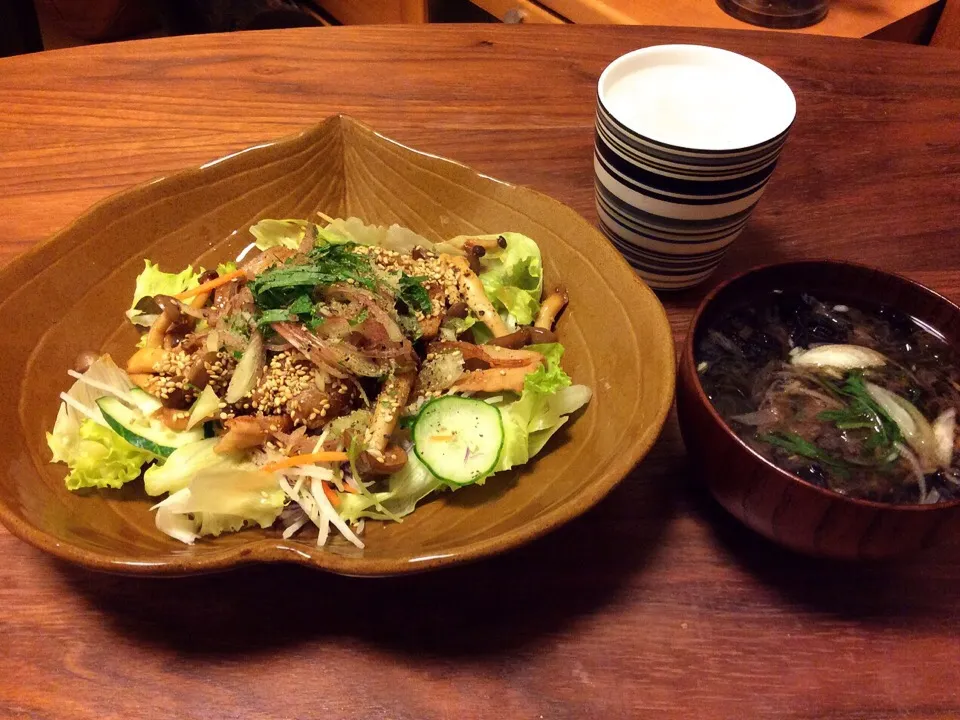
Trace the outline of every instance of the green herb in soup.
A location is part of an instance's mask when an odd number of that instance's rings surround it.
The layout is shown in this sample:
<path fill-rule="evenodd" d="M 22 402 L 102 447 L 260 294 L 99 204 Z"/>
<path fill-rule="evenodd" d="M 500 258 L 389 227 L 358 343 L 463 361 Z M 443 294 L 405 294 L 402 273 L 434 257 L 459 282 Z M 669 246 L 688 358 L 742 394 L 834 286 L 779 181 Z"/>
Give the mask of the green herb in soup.
<path fill-rule="evenodd" d="M 943 339 L 921 324 L 889 307 L 870 309 L 822 300 L 806 294 L 776 291 L 734 309 L 711 323 L 696 341 L 696 361 L 703 389 L 723 418 L 749 446 L 784 469 L 810 483 L 852 497 L 890 503 L 927 504 L 960 499 L 960 451 L 955 422 L 960 405 L 960 357 Z"/>

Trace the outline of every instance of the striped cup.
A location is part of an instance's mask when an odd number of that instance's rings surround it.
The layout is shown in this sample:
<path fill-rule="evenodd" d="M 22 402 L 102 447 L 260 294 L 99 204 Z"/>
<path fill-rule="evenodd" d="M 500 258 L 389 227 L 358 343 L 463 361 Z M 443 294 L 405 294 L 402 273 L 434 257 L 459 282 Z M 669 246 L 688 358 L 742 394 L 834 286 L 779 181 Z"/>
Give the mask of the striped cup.
<path fill-rule="evenodd" d="M 608 66 L 599 79 L 594 161 L 597 210 L 602 231 L 654 289 L 683 289 L 706 279 L 719 263 L 725 251 L 742 230 L 772 174 L 796 112 L 795 98 L 789 87 L 777 74 L 754 60 L 720 49 L 685 44 L 648 47 L 622 56 Z"/>

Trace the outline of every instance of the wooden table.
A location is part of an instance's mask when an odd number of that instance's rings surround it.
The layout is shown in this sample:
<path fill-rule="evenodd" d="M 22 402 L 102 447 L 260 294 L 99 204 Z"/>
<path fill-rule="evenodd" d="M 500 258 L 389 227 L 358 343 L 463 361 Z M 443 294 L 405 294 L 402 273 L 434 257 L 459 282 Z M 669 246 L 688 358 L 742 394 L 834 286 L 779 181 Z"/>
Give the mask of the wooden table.
<path fill-rule="evenodd" d="M 224 575 L 164 581 L 96 575 L 55 561 L 0 531 L 0 717 L 7 718 L 612 718 L 943 719 L 960 717 L 960 546 L 945 547 L 898 563 L 844 566 L 792 556 L 740 527 L 707 498 L 692 474 L 672 417 L 655 451 L 609 498 L 585 517 L 524 549 L 469 567 L 395 580 L 351 580 L 284 566 L 250 568 Z M 5 263 L 112 191 L 294 130 L 342 110 L 415 147 L 473 164 L 482 171 L 545 191 L 593 218 L 591 146 L 596 78 L 606 64 L 622 52 L 656 42 L 707 42 L 752 55 L 780 72 L 797 92 L 799 116 L 767 195 L 715 278 L 702 289 L 664 299 L 679 341 L 693 309 L 710 284 L 753 263 L 820 256 L 868 261 L 909 275 L 960 301 L 960 54 L 907 46 L 758 33 L 633 28 L 487 27 L 347 28 L 153 40 L 0 60 L 0 262 Z"/>
<path fill-rule="evenodd" d="M 734 18 L 721 9 L 715 0 L 566 0 L 470 0 L 500 19 L 510 10 L 519 11 L 524 22 L 540 22 L 607 23 L 761 30 L 765 29 Z M 788 32 L 843 37 L 872 37 L 905 42 L 926 42 L 942 7 L 940 0 L 830 0 L 828 15 L 818 24 Z M 325 4 L 332 0 L 318 0 Z"/>

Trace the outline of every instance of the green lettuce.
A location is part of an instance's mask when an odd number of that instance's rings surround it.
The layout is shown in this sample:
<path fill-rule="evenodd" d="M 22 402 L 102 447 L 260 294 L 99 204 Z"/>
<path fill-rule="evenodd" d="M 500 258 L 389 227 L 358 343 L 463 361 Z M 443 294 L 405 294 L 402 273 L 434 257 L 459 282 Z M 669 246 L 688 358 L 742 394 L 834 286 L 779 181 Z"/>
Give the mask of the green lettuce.
<path fill-rule="evenodd" d="M 339 515 L 345 520 L 353 522 L 362 517 L 381 520 L 388 519 L 401 518 L 413 512 L 418 502 L 433 492 L 442 488 L 446 485 L 431 473 L 415 454 L 411 451 L 403 468 L 388 478 L 388 490 L 368 495 L 347 493 L 339 493 L 340 503 L 337 509 Z M 376 503 L 394 517 L 392 518 L 376 510 Z"/>
<path fill-rule="evenodd" d="M 152 323 L 155 316 L 146 314 L 138 308 L 138 304 L 146 298 L 158 295 L 175 295 L 195 287 L 199 284 L 198 278 L 203 270 L 195 272 L 191 265 L 179 273 L 169 273 L 161 271 L 157 265 L 145 260 L 145 268 L 136 279 L 136 285 L 132 303 L 130 307 L 126 312 L 126 316 L 133 324 L 148 326 Z"/>
<path fill-rule="evenodd" d="M 138 477 L 142 466 L 153 458 L 151 454 L 132 446 L 110 429 L 88 418 L 80 421 L 75 442 L 63 442 L 64 438 L 53 438 L 48 433 L 48 443 L 54 450 L 54 460 L 68 463 L 70 471 L 65 480 L 66 487 L 70 490 L 85 488 L 119 488 L 125 483 Z"/>
<path fill-rule="evenodd" d="M 117 366 L 109 355 L 103 355 L 93 362 L 85 373 L 71 387 L 66 394 L 73 403 L 62 402 L 52 432 L 45 435 L 53 456 L 51 462 L 71 463 L 81 441 L 80 430 L 82 421 L 89 417 L 105 427 L 107 427 L 97 404 L 98 399 L 109 394 L 123 396 L 134 387 L 127 373 Z M 109 393 L 100 388 L 108 388 L 113 392 Z"/>
<path fill-rule="evenodd" d="M 592 394 L 588 387 L 580 385 L 572 386 L 570 377 L 561 369 L 560 362 L 565 348 L 558 343 L 530 345 L 528 349 L 544 354 L 544 364 L 525 378 L 524 389 L 520 397 L 514 400 L 502 400 L 496 403 L 500 410 L 505 434 L 503 448 L 494 472 L 505 470 L 525 463 L 542 450 L 547 441 L 568 421 L 570 415 L 588 402 Z"/>
<path fill-rule="evenodd" d="M 535 241 L 519 233 L 503 233 L 498 235 L 480 236 L 480 239 L 504 238 L 507 247 L 490 250 L 481 258 L 482 271 L 479 276 L 486 294 L 501 313 L 510 313 L 519 325 L 527 325 L 533 322 L 539 309 L 543 283 L 543 271 L 541 253 Z"/>
<path fill-rule="evenodd" d="M 213 468 L 199 471 L 193 478 L 188 487 L 178 490 L 154 507 L 156 511 L 155 523 L 159 530 L 190 545 L 200 536 L 217 536 L 225 532 L 235 532 L 252 523 L 264 528 L 270 527 L 282 511 L 286 496 L 280 488 L 274 474 L 262 472 L 251 467 L 229 469 Z"/>
<path fill-rule="evenodd" d="M 297 249 L 307 233 L 317 226 L 313 223 L 305 220 L 291 219 L 278 220 L 274 219 L 264 219 L 253 225 L 248 229 L 255 239 L 255 246 L 262 251 L 278 246 L 293 250 Z"/>
<path fill-rule="evenodd" d="M 148 495 L 157 496 L 167 493 L 174 493 L 189 486 L 194 476 L 202 471 L 212 470 L 251 469 L 253 464 L 243 462 L 242 455 L 216 453 L 214 449 L 220 438 L 209 438 L 178 447 L 162 464 L 151 465 L 144 474 L 144 486 Z"/>
<path fill-rule="evenodd" d="M 519 399 L 499 405 L 505 433 L 504 446 L 494 472 L 499 472 L 525 463 L 541 451 L 547 442 L 569 419 L 569 415 L 588 403 L 592 395 L 588 387 L 581 385 L 570 385 L 548 395 L 527 386 Z"/>
<path fill-rule="evenodd" d="M 541 353 L 545 359 L 543 365 L 525 378 L 524 385 L 525 389 L 529 388 L 543 394 L 551 394 L 571 385 L 571 377 L 559 366 L 565 349 L 558 343 L 548 343 L 531 345 L 525 349 Z"/>
<path fill-rule="evenodd" d="M 341 242 L 348 241 L 363 245 L 384 247 L 385 249 L 408 254 L 417 246 L 427 249 L 435 250 L 435 244 L 409 229 L 396 224 L 385 226 L 368 224 L 355 217 L 349 217 L 345 219 L 339 218 L 335 219 L 325 228 L 326 232 L 339 237 Z"/>
<path fill-rule="evenodd" d="M 563 346 L 558 343 L 528 346 L 544 355 L 544 364 L 524 378 L 523 393 L 515 400 L 497 402 L 503 422 L 503 448 L 493 472 L 499 472 L 525 463 L 542 450 L 547 441 L 570 419 L 569 415 L 589 403 L 592 393 L 586 385 L 571 385 L 570 376 L 566 374 L 560 366 L 560 359 L 563 355 Z"/>

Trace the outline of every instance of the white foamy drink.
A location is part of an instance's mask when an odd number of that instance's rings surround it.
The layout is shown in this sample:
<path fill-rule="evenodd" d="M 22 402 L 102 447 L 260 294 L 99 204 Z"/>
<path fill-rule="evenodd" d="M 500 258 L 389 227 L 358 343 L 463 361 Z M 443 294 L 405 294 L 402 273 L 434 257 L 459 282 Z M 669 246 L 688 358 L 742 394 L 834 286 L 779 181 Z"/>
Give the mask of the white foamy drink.
<path fill-rule="evenodd" d="M 739 56 L 732 63 L 722 56 L 687 51 L 681 56 L 666 55 L 652 60 L 650 64 L 635 65 L 610 77 L 604 89 L 604 101 L 611 114 L 632 131 L 661 143 L 693 149 L 724 150 L 745 148 L 770 140 L 785 129 L 796 111 L 792 96 L 781 79 L 762 66 Z"/>

